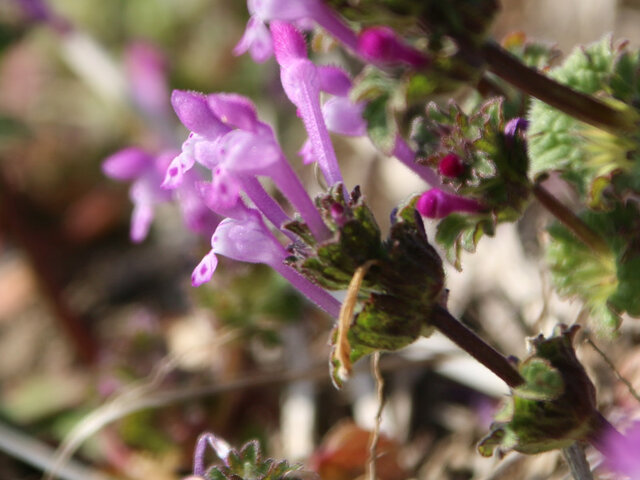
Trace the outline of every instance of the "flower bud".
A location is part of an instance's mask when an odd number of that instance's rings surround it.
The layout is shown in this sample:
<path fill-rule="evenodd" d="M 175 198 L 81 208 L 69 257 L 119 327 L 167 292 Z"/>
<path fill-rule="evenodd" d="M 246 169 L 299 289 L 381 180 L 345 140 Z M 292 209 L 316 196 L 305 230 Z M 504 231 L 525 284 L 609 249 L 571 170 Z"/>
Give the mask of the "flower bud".
<path fill-rule="evenodd" d="M 449 153 L 442 158 L 438 164 L 438 168 L 441 175 L 445 177 L 455 178 L 461 176 L 465 170 L 465 166 L 459 157 L 459 156 L 453 153 Z"/>
<path fill-rule="evenodd" d="M 393 64 L 404 63 L 414 67 L 424 67 L 429 61 L 427 57 L 417 50 L 404 44 L 393 30 L 387 27 L 372 27 L 362 31 L 358 39 L 358 53 L 366 60 L 378 64 Z"/>
<path fill-rule="evenodd" d="M 475 213 L 480 211 L 484 208 L 479 202 L 475 200 L 447 193 L 437 188 L 433 188 L 424 193 L 419 199 L 416 204 L 417 211 L 423 216 L 429 218 L 443 218 L 454 212 L 458 212 Z"/>

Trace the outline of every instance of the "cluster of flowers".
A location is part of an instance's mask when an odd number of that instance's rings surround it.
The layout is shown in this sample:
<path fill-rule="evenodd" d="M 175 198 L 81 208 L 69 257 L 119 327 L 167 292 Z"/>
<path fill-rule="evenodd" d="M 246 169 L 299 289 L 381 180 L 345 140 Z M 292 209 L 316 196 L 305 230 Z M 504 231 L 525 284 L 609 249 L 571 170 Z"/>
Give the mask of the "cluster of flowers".
<path fill-rule="evenodd" d="M 131 196 L 134 206 L 130 235 L 135 242 L 146 238 L 153 215 L 153 205 L 175 199 L 182 208 L 188 228 L 201 232 L 218 225 L 211 238 L 211 250 L 193 271 L 191 284 L 198 286 L 210 280 L 217 265 L 217 255 L 223 255 L 239 261 L 269 264 L 306 296 L 332 316 L 338 316 L 340 304 L 327 292 L 284 264 L 288 253 L 278 237 L 286 236 L 295 241 L 295 236 L 282 227 L 292 219 L 263 187 L 257 177 L 268 177 L 305 222 L 317 242 L 327 240 L 332 235 L 312 200 L 282 152 L 271 127 L 258 118 L 255 107 L 249 99 L 236 94 L 220 93 L 206 95 L 187 91 L 173 91 L 171 103 L 177 116 L 190 133 L 178 154 L 168 150 L 154 156 L 137 148 L 124 149 L 105 160 L 102 168 L 109 177 L 133 182 Z M 366 135 L 366 124 L 362 116 L 366 104 L 349 99 L 352 81 L 347 72 L 336 66 L 316 65 L 308 58 L 307 47 L 302 31 L 318 24 L 362 61 L 383 67 L 393 64 L 422 69 L 430 60 L 420 52 L 407 45 L 388 27 L 373 27 L 356 34 L 321 0 L 270 1 L 250 0 L 248 5 L 251 16 L 244 35 L 234 50 L 236 54 L 249 52 L 255 61 L 264 62 L 274 55 L 280 67 L 282 86 L 289 100 L 295 105 L 308 134 L 308 139 L 299 152 L 305 164 L 316 162 L 329 187 L 344 183 L 329 132 L 350 136 Z M 425 216 L 439 218 L 453 211 L 477 211 L 480 205 L 435 188 L 427 192 L 418 207 Z M 438 175 L 429 168 L 415 163 L 415 154 L 404 140 L 398 135 L 393 151 L 394 155 L 431 185 L 439 185 Z M 211 218 L 211 212 L 225 219 L 220 222 Z M 210 172 L 211 180 L 205 180 L 203 172 Z"/>
<path fill-rule="evenodd" d="M 285 264 L 288 252 L 281 242 L 282 238 L 297 239 L 284 225 L 292 219 L 262 186 L 257 177 L 268 177 L 296 211 L 319 244 L 333 235 L 284 155 L 270 126 L 260 120 L 250 99 L 234 94 L 203 94 L 175 90 L 171 96 L 171 104 L 179 119 L 191 132 L 179 151 L 169 147 L 154 155 L 139 148 L 127 148 L 109 157 L 103 164 L 104 172 L 114 179 L 133 182 L 130 193 L 134 206 L 131 224 L 131 239 L 139 243 L 147 236 L 156 204 L 174 200 L 180 205 L 186 225 L 191 230 L 211 236 L 211 248 L 192 273 L 192 284 L 197 287 L 210 280 L 217 266 L 217 255 L 223 255 L 239 261 L 269 264 L 305 295 L 332 316 L 339 316 L 340 304 L 332 295 Z M 388 27 L 375 27 L 354 32 L 321 0 L 247 0 L 251 16 L 244 35 L 234 50 L 236 54 L 249 53 L 256 62 L 265 62 L 274 55 L 280 67 L 283 89 L 303 120 L 309 139 L 299 152 L 305 164 L 316 162 L 329 186 L 343 185 L 342 174 L 328 132 L 351 136 L 364 136 L 368 127 L 362 116 L 366 104 L 349 99 L 352 83 L 348 74 L 338 67 L 316 65 L 309 60 L 302 31 L 319 26 L 364 62 L 383 68 L 390 66 L 420 69 L 429 66 L 430 58 L 406 44 Z M 454 178 L 464 175 L 467 167 L 453 152 L 440 159 L 438 175 L 426 167 L 415 163 L 415 154 L 402 137 L 397 137 L 392 154 L 434 187 L 422 195 L 415 207 L 427 218 L 442 218 L 453 212 L 483 212 L 483 205 L 475 200 L 454 195 L 440 185 L 439 176 Z M 144 47 L 136 47 L 131 52 L 129 67 L 133 101 L 152 118 L 168 117 L 166 103 L 159 99 L 167 96 L 161 63 L 154 52 Z M 637 452 L 640 447 L 640 426 L 636 424 L 623 437 L 615 432 L 602 440 L 607 465 L 612 470 L 637 479 L 640 475 Z M 53 13 L 43 0 L 16 0 L 29 19 L 46 24 L 63 35 L 73 27 Z M 229 446 L 215 438 L 206 438 L 227 464 Z M 525 120 L 515 119 L 505 127 L 505 136 L 515 135 L 518 129 L 527 129 Z M 201 457 L 196 463 L 195 476 L 204 474 Z M 203 441 L 196 456 L 202 457 Z"/>

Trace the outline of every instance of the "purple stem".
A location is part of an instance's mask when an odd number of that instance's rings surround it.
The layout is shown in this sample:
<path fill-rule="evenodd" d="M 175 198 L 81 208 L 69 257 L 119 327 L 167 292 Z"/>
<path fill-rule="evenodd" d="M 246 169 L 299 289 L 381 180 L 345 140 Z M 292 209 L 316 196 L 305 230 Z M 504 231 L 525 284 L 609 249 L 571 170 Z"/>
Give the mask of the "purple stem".
<path fill-rule="evenodd" d="M 338 318 L 341 306 L 341 303 L 324 289 L 313 283 L 285 264 L 276 262 L 270 266 L 279 273 L 287 280 L 298 290 L 324 311 L 334 318 Z"/>
<path fill-rule="evenodd" d="M 443 186 L 438 175 L 428 166 L 417 164 L 415 161 L 415 152 L 413 151 L 402 137 L 398 136 L 392 154 L 406 166 L 419 176 L 432 187 L 437 187 L 444 190 L 449 190 Z"/>
<path fill-rule="evenodd" d="M 334 12 L 322 2 L 318 2 L 318 4 L 314 10 L 314 20 L 323 28 L 327 31 L 341 43 L 354 52 L 357 52 L 358 42 L 358 37 L 340 18 L 336 16 Z"/>
<path fill-rule="evenodd" d="M 255 205 L 264 215 L 277 229 L 282 231 L 281 226 L 292 219 L 286 214 L 282 208 L 266 191 L 256 177 L 246 177 L 241 180 L 245 192 Z M 297 237 L 291 232 L 285 230 L 282 232 L 292 240 L 297 240 Z"/>
<path fill-rule="evenodd" d="M 298 177 L 291 166 L 283 156 L 278 164 L 279 168 L 272 174 L 272 179 L 281 192 L 284 194 L 301 215 L 317 241 L 322 242 L 330 237 L 331 233 Z"/>

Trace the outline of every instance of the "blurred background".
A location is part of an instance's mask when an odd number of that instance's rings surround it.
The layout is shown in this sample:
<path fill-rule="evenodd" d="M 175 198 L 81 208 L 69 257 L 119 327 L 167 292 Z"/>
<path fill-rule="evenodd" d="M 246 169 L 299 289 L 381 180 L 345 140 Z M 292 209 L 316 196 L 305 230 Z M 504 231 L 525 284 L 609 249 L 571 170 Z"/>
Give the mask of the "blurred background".
<path fill-rule="evenodd" d="M 199 434 L 208 430 L 236 445 L 257 437 L 268 455 L 298 462 L 324 479 L 349 480 L 362 475 L 377 405 L 374 382 L 364 361 L 345 390 L 338 393 L 328 381 L 327 341 L 332 321 L 298 296 L 284 281 L 267 268 L 224 261 L 211 283 L 197 289 L 190 287 L 190 272 L 208 248 L 208 238 L 187 231 L 175 205 L 160 203 L 148 239 L 136 245 L 129 240 L 130 186 L 106 178 L 100 168 L 104 158 L 131 144 L 153 153 L 179 147 L 186 135 L 168 104 L 170 90 L 231 91 L 251 97 L 276 131 L 295 168 L 317 192 L 314 171 L 303 168 L 296 153 L 305 139 L 302 125 L 281 90 L 276 63 L 255 64 L 248 56 L 231 55 L 248 19 L 244 2 L 235 0 L 50 0 L 51 13 L 44 15 L 35 1 L 1 0 L 0 5 L 0 480 L 35 479 L 53 467 L 65 479 L 178 479 L 191 473 L 193 448 Z M 567 472 L 558 452 L 529 458 L 512 454 L 506 460 L 482 459 L 474 446 L 484 433 L 505 386 L 436 335 L 382 361 L 387 386 L 379 474 L 382 479 L 565 478 Z M 521 356 L 527 351 L 523 337 L 547 330 L 557 321 L 574 322 L 581 308 L 553 297 L 536 254 L 545 216 L 533 206 L 521 224 L 502 226 L 495 239 L 484 239 L 476 256 L 466 256 L 464 273 L 449 272 L 451 310 L 505 353 Z M 563 52 L 607 34 L 640 47 L 640 0 L 502 0 L 503 10 L 494 27 L 497 40 L 514 30 L 556 44 Z M 334 139 L 349 185 L 361 184 L 384 229 L 390 210 L 403 198 L 425 187 L 396 161 L 380 158 L 366 140 Z M 585 344 L 579 350 L 600 388 L 599 399 L 615 420 L 638 406 L 595 350 Z M 613 353 L 604 339 L 600 341 L 620 370 L 638 389 L 640 381 L 639 327 L 625 321 L 625 333 Z M 344 61 L 334 51 L 329 61 Z"/>

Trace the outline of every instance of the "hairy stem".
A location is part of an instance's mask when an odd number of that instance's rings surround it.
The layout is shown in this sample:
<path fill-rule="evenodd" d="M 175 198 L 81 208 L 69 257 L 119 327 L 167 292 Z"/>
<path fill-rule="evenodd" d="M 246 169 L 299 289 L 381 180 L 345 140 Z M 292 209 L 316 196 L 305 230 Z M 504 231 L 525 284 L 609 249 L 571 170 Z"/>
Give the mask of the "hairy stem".
<path fill-rule="evenodd" d="M 488 41 L 480 49 L 480 54 L 487 64 L 490 71 L 524 92 L 581 121 L 615 134 L 622 132 L 631 132 L 637 129 L 638 117 L 631 109 L 625 110 L 618 110 L 592 97 L 561 84 L 534 69 L 525 65 L 517 58 L 492 41 Z"/>
<path fill-rule="evenodd" d="M 590 466 L 586 458 L 584 450 L 581 444 L 577 442 L 572 445 L 562 450 L 565 459 L 570 468 L 572 475 L 575 480 L 593 480 L 593 477 Z"/>
<path fill-rule="evenodd" d="M 436 306 L 429 320 L 429 324 L 435 327 L 448 338 L 494 373 L 506 383 L 510 388 L 515 388 L 523 384 L 524 380 L 509 360 L 455 318 L 444 308 Z"/>
<path fill-rule="evenodd" d="M 607 257 L 611 256 L 611 250 L 603 239 L 568 208 L 560 202 L 543 187 L 539 184 L 534 184 L 532 190 L 534 195 L 539 202 L 580 240 L 586 245 L 595 253 L 602 256 Z"/>

